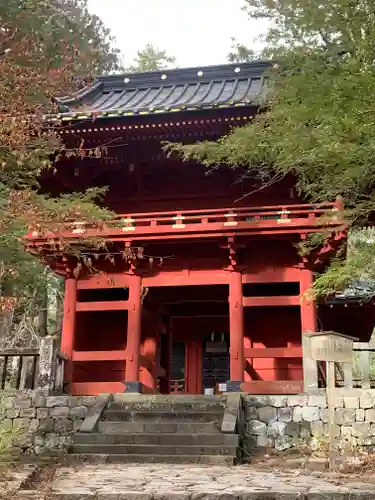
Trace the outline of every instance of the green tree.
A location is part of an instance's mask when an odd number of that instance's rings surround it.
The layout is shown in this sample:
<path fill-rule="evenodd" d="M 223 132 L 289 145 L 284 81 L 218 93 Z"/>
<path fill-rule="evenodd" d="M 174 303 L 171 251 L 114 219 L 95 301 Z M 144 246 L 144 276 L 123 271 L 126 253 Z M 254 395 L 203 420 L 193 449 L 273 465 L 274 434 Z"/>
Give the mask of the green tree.
<path fill-rule="evenodd" d="M 161 50 L 157 48 L 151 44 L 147 44 L 145 48 L 137 52 L 137 56 L 134 60 L 132 65 L 126 69 L 130 72 L 142 72 L 155 71 L 165 69 L 175 65 L 176 61 L 175 57 L 169 56 L 165 50 Z"/>
<path fill-rule="evenodd" d="M 40 194 L 38 181 L 43 170 L 55 168 L 56 152 L 63 148 L 56 131 L 56 127 L 48 125 L 48 116 L 56 112 L 54 97 L 76 91 L 95 74 L 119 69 L 118 51 L 111 49 L 112 39 L 100 19 L 89 14 L 84 0 L 4 0 L 0 6 L 0 294 L 0 311 L 13 311 L 14 301 L 8 300 L 10 296 L 24 300 L 31 296 L 37 299 L 40 286 L 44 286 L 42 267 L 35 259 L 24 251 L 23 238 L 28 228 L 52 230 L 58 229 L 63 221 L 73 217 L 96 219 L 99 215 L 105 217 L 106 213 L 94 204 L 100 192 L 96 190 L 53 198 Z"/>
<path fill-rule="evenodd" d="M 266 37 L 267 45 L 263 55 L 274 61 L 269 77 L 267 100 L 259 103 L 264 111 L 258 115 L 253 123 L 237 130 L 215 143 L 205 142 L 185 147 L 178 145 L 170 147 L 179 151 L 187 158 L 194 158 L 209 166 L 218 164 L 245 165 L 253 175 L 277 179 L 288 174 L 294 174 L 299 190 L 311 201 L 333 200 L 338 196 L 343 196 L 348 224 L 356 237 L 349 253 L 341 252 L 329 270 L 317 280 L 317 290 L 321 293 L 330 293 L 342 288 L 351 280 L 361 278 L 372 280 L 375 275 L 375 238 L 361 237 L 358 231 L 371 220 L 375 205 L 375 137 L 373 96 L 375 91 L 374 51 L 375 43 L 375 1 L 338 0 L 330 2 L 310 0 L 246 0 L 246 10 L 252 20 L 267 19 L 271 26 Z"/>
<path fill-rule="evenodd" d="M 232 38 L 231 52 L 228 55 L 228 61 L 234 63 L 242 63 L 249 62 L 257 58 L 256 57 L 255 52 L 251 49 L 240 43 L 234 38 Z"/>

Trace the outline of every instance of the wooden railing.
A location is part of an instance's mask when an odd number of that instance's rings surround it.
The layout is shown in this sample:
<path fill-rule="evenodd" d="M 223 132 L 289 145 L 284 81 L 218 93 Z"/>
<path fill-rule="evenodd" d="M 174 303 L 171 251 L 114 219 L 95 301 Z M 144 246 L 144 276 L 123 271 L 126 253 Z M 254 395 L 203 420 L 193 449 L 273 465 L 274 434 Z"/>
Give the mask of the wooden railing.
<path fill-rule="evenodd" d="M 337 363 L 335 364 L 336 380 L 336 386 L 348 388 L 361 388 L 366 389 L 375 388 L 375 346 L 373 346 L 368 343 L 358 342 L 353 342 L 353 365 Z"/>
<path fill-rule="evenodd" d="M 252 365 L 252 360 L 261 358 L 286 359 L 302 359 L 303 354 L 302 347 L 268 348 L 263 347 L 265 348 L 247 348 L 244 350 L 245 362 L 245 370 L 252 380 L 244 382 L 241 386 L 242 391 L 252 394 L 262 394 L 266 395 L 271 394 L 296 394 L 303 391 L 303 380 L 286 380 L 266 381 L 258 379 L 255 371 Z"/>
<path fill-rule="evenodd" d="M 334 226 L 341 224 L 340 213 L 341 205 L 337 202 L 316 205 L 308 204 L 250 207 L 190 210 L 146 213 L 120 214 L 115 219 L 104 221 L 100 224 L 78 221 L 67 223 L 63 226 L 61 233 L 67 236 L 92 236 L 100 234 L 104 236 L 127 234 L 155 235 L 159 234 L 179 232 L 187 233 L 192 232 L 209 232 L 222 231 L 267 229 L 276 228 L 280 231 L 282 227 L 312 227 L 329 225 Z M 28 235 L 28 239 L 36 239 L 54 235 L 45 233 L 41 230 L 32 230 Z"/>

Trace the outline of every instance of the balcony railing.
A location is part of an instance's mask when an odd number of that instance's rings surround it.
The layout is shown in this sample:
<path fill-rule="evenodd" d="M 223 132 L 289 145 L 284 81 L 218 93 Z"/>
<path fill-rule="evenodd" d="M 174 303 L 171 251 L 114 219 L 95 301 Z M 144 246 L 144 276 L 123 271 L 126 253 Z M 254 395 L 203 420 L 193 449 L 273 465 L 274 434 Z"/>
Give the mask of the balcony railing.
<path fill-rule="evenodd" d="M 182 234 L 187 237 L 193 237 L 198 234 L 213 235 L 220 233 L 226 233 L 271 232 L 275 233 L 286 232 L 313 231 L 321 227 L 338 226 L 342 224 L 338 202 L 317 205 L 303 204 L 272 206 L 192 210 L 146 213 L 124 214 L 118 215 L 115 219 L 106 221 L 99 226 L 97 224 L 78 221 L 66 223 L 59 236 L 70 237 L 89 237 L 100 236 L 108 238 L 122 239 L 125 235 L 131 239 L 161 237 L 172 237 L 177 234 Z M 28 234 L 28 239 L 38 239 L 59 235 L 38 231 L 33 231 Z"/>

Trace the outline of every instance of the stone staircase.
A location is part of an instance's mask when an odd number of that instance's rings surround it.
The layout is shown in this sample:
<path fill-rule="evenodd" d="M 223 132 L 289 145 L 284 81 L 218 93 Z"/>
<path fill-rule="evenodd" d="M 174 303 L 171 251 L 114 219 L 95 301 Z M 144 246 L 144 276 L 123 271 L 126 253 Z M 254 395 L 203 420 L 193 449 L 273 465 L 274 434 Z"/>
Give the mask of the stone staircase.
<path fill-rule="evenodd" d="M 106 406 L 92 432 L 79 432 L 74 435 L 71 452 L 75 457 L 108 462 L 133 463 L 197 463 L 217 465 L 224 464 L 236 465 L 239 442 L 239 436 L 235 434 L 222 434 L 221 428 L 226 406 L 226 397 L 214 396 L 175 396 L 155 395 L 151 396 L 118 394 L 113 396 L 111 401 Z"/>

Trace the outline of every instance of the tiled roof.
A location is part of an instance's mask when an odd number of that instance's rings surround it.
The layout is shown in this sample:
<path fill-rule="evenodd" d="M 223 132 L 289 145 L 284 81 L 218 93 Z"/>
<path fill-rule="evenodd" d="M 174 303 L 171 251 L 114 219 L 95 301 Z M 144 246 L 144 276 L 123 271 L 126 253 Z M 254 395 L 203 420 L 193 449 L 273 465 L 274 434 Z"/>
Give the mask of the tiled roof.
<path fill-rule="evenodd" d="M 177 69 L 143 73 L 134 73 L 106 76 L 98 78 L 93 85 L 85 88 L 72 97 L 58 99 L 60 118 L 83 118 L 95 115 L 99 117 L 118 116 L 128 116 L 159 113 L 167 113 L 200 109 L 229 108 L 256 104 L 265 94 L 264 75 L 271 63 L 260 61 L 242 64 L 232 64 L 197 68 Z"/>

